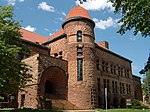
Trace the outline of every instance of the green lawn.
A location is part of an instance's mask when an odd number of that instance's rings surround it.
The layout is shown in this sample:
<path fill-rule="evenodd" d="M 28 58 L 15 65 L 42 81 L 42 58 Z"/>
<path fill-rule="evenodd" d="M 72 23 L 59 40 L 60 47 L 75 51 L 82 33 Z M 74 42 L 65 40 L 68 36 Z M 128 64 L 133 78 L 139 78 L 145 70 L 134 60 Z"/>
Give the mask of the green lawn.
<path fill-rule="evenodd" d="M 140 110 L 142 109 L 108 109 L 107 111 L 105 110 L 98 110 L 95 112 L 150 112 L 150 109 Z"/>
<path fill-rule="evenodd" d="M 0 112 L 63 112 L 61 111 L 55 111 L 49 110 L 45 110 L 31 109 L 12 109 L 6 108 L 8 109 L 0 109 Z M 108 109 L 107 111 L 105 110 L 97 110 L 94 112 L 150 112 L 150 109 L 140 110 L 142 109 Z"/>
<path fill-rule="evenodd" d="M 28 109 L 30 108 L 26 109 L 16 109 L 10 108 L 6 108 L 4 109 L 0 109 L 0 112 L 63 112 L 61 111 L 56 111 L 50 110 L 46 110 L 32 109 Z"/>

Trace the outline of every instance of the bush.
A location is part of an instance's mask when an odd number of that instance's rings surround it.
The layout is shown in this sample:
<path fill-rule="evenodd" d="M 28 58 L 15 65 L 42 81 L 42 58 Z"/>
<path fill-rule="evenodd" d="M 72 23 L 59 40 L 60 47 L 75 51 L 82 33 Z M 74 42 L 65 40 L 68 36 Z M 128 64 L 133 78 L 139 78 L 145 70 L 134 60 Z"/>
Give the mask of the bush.
<path fill-rule="evenodd" d="M 137 100 L 133 99 L 131 103 L 132 103 L 132 107 L 139 106 L 141 106 L 140 102 Z"/>
<path fill-rule="evenodd" d="M 132 108 L 137 109 L 144 109 L 142 108 L 146 109 L 150 109 L 146 106 L 141 105 L 141 103 L 137 100 L 133 99 L 135 100 L 132 100 Z"/>

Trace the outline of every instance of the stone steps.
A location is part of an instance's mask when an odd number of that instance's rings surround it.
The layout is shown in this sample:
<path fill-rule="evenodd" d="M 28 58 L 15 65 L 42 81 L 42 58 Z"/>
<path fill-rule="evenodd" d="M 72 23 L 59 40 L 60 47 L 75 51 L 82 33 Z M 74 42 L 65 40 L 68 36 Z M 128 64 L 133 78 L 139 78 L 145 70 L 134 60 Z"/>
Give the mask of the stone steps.
<path fill-rule="evenodd" d="M 52 109 L 56 109 L 65 110 L 78 109 L 75 105 L 71 104 L 69 101 L 65 100 L 51 100 L 52 105 Z"/>

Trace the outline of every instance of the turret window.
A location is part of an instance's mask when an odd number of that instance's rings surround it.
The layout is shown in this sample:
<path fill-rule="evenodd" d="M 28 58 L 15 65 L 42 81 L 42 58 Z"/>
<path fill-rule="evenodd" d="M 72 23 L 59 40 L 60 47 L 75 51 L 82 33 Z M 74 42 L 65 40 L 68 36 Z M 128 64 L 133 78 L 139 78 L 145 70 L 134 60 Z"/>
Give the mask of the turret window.
<path fill-rule="evenodd" d="M 77 33 L 77 42 L 82 42 L 82 33 L 83 32 L 79 31 Z"/>
<path fill-rule="evenodd" d="M 78 47 L 77 50 L 77 56 L 80 56 L 78 57 L 82 56 L 82 48 Z"/>
<path fill-rule="evenodd" d="M 79 58 L 78 60 L 77 58 L 77 72 L 78 76 L 77 74 L 77 80 L 80 81 L 83 79 L 82 72 L 82 66 L 83 60 Z"/>

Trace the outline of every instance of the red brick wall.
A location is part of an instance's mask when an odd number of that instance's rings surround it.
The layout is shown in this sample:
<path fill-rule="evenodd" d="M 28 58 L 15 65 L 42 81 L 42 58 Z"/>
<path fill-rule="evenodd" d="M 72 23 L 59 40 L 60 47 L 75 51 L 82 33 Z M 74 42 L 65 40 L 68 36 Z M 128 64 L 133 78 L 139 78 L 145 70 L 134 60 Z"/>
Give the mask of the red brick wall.
<path fill-rule="evenodd" d="M 68 43 L 66 49 L 67 58 L 68 62 L 68 72 L 69 76 L 68 81 L 68 100 L 73 104 L 77 106 L 78 108 L 83 109 L 90 109 L 95 108 L 97 104 L 96 91 L 95 85 L 94 66 L 93 61 L 91 58 L 91 53 L 94 46 L 94 36 L 93 25 L 87 21 L 74 21 L 67 23 L 64 27 L 64 31 L 67 35 L 67 39 Z M 81 81 L 77 81 L 77 47 L 82 47 L 83 53 L 83 57 L 82 55 L 83 61 L 83 80 Z M 78 30 L 82 31 L 82 43 L 78 42 L 77 41 L 77 31 L 80 31 Z"/>
<path fill-rule="evenodd" d="M 62 69 L 63 73 L 62 74 L 60 70 L 60 75 L 65 75 L 62 81 L 63 84 L 62 85 L 62 86 L 58 86 L 58 88 L 64 87 L 65 88 L 63 90 L 59 89 L 59 92 L 60 94 L 62 90 L 62 97 L 67 97 L 67 69 L 67 61 L 62 60 L 60 59 L 56 59 L 52 57 L 50 57 L 46 55 L 41 54 L 37 54 L 23 60 L 24 62 L 32 67 L 32 71 L 30 73 L 32 74 L 33 78 L 32 82 L 28 83 L 30 84 L 33 85 L 26 88 L 25 89 L 26 92 L 19 92 L 18 96 L 19 108 L 21 104 L 21 95 L 24 94 L 25 94 L 25 102 L 24 107 L 29 108 L 39 108 L 41 106 L 39 102 L 39 97 L 44 95 L 40 92 L 44 92 L 41 90 L 40 89 L 39 82 L 40 82 L 42 75 L 43 77 L 43 71 L 44 73 L 45 69 L 49 67 L 58 68 Z M 55 70 L 54 73 L 59 73 L 58 72 L 59 69 L 53 69 L 50 73 L 54 70 Z M 56 76 L 54 82 L 58 81 Z M 46 80 L 51 77 L 47 77 L 43 80 Z M 40 85 L 44 88 L 45 85 Z M 57 83 L 57 84 L 61 84 L 61 83 Z M 65 86 L 63 86 L 64 84 L 66 84 Z M 56 74 L 52 74 L 54 75 Z"/>

